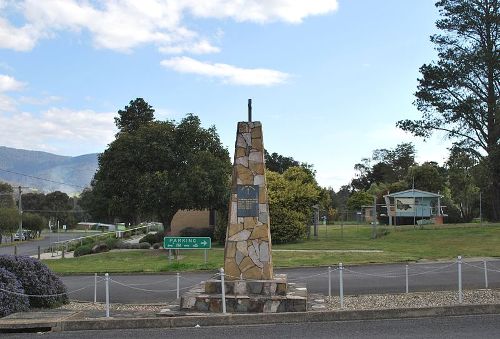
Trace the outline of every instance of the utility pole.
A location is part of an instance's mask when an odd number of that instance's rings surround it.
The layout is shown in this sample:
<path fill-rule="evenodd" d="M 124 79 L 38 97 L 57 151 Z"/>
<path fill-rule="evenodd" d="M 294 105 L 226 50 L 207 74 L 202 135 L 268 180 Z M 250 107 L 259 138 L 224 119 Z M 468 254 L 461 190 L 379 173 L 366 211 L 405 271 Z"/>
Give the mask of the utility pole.
<path fill-rule="evenodd" d="M 26 187 L 18 186 L 19 200 L 19 202 L 18 206 L 20 218 L 19 221 L 19 228 L 18 232 L 19 236 L 19 240 L 22 241 L 23 239 L 23 232 L 22 213 L 23 215 L 22 206 L 22 189 L 24 188 L 28 188 L 30 187 Z"/>
<path fill-rule="evenodd" d="M 376 237 L 376 229 L 377 217 L 376 206 L 376 202 L 377 196 L 374 196 L 373 205 L 373 214 L 372 239 L 375 239 Z"/>
<path fill-rule="evenodd" d="M 479 195 L 479 202 L 480 218 L 480 226 L 483 226 L 482 217 L 482 193 L 480 190 Z"/>

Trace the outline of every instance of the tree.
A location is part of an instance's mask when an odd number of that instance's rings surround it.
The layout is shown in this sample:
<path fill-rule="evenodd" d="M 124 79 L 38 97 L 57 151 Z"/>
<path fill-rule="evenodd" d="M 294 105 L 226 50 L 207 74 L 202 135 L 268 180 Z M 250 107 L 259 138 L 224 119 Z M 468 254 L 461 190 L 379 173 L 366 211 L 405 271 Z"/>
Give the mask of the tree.
<path fill-rule="evenodd" d="M 29 230 L 34 231 L 37 237 L 39 236 L 42 230 L 46 223 L 46 220 L 38 214 L 30 213 L 23 213 L 22 217 L 23 223 L 23 228 Z"/>
<path fill-rule="evenodd" d="M 60 225 L 71 225 L 75 222 L 74 217 L 71 211 L 73 208 L 71 201 L 69 197 L 66 193 L 59 191 L 55 191 L 45 195 L 44 204 L 44 210 L 49 212 L 45 212 L 54 219 L 54 223 L 58 223 L 56 222 L 59 221 Z"/>
<path fill-rule="evenodd" d="M 368 190 L 374 183 L 394 183 L 405 179 L 409 168 L 415 165 L 415 146 L 411 143 L 401 143 L 393 149 L 376 149 L 373 151 L 372 158 L 362 158 L 361 163 L 355 164 L 356 176 L 351 182 L 351 186 L 357 190 Z M 371 165 L 373 160 L 375 164 Z"/>
<path fill-rule="evenodd" d="M 368 206 L 366 205 L 372 206 L 373 204 L 373 195 L 365 191 L 357 191 L 352 194 L 347 201 L 347 206 L 350 211 L 357 211 L 361 210 L 362 206 Z"/>
<path fill-rule="evenodd" d="M 124 110 L 119 110 L 118 113 L 119 117 L 115 117 L 115 125 L 119 128 L 120 132 L 132 132 L 136 131 L 139 127 L 143 125 L 153 121 L 154 117 L 154 109 L 142 98 L 136 98 L 135 100 L 131 100 L 128 106 L 125 106 Z"/>
<path fill-rule="evenodd" d="M 435 193 L 439 192 L 443 192 L 446 185 L 447 175 L 440 172 L 440 168 L 437 163 L 433 162 L 426 162 L 421 165 L 416 165 L 410 168 L 407 175 L 406 180 L 407 186 L 417 189 Z"/>
<path fill-rule="evenodd" d="M 500 53 L 500 0 L 440 0 L 436 4 L 442 17 L 435 24 L 443 33 L 431 36 L 431 40 L 435 45 L 438 52 L 438 61 L 423 65 L 420 70 L 422 76 L 418 81 L 415 105 L 422 114 L 421 120 L 402 120 L 397 122 L 397 126 L 418 136 L 427 138 L 435 131 L 443 131 L 454 143 L 456 147 L 473 155 L 487 167 L 489 172 L 488 198 L 489 202 L 488 212 L 491 220 L 500 220 Z"/>
<path fill-rule="evenodd" d="M 7 183 L 1 182 L 0 183 L 0 208 L 13 208 L 15 207 L 15 203 L 13 195 L 13 189 L 11 185 Z"/>
<path fill-rule="evenodd" d="M 266 168 L 267 169 L 274 172 L 281 173 L 281 174 L 286 170 L 291 167 L 298 166 L 301 164 L 291 157 L 282 156 L 274 151 L 271 155 L 266 149 L 264 152 Z"/>
<path fill-rule="evenodd" d="M 479 168 L 476 160 L 468 153 L 463 151 L 458 148 L 452 148 L 446 165 L 448 169 L 449 177 L 449 185 L 453 202 L 457 206 L 464 221 L 469 221 L 473 219 L 474 215 L 474 209 L 477 205 L 479 200 L 479 192 L 480 190 L 477 184 L 477 180 L 479 176 L 477 172 Z"/>
<path fill-rule="evenodd" d="M 10 234 L 12 240 L 12 234 L 18 229 L 20 216 L 18 210 L 14 208 L 0 208 L 0 244 L 2 241 L 2 234 Z"/>
<path fill-rule="evenodd" d="M 322 190 L 317 183 L 313 175 L 307 169 L 300 167 L 290 167 L 282 174 L 267 170 L 266 175 L 268 191 L 269 206 L 271 225 L 271 237 L 274 243 L 282 243 L 296 241 L 302 239 L 305 235 L 307 230 L 306 226 L 311 219 L 312 213 L 312 206 L 321 202 Z"/>
<path fill-rule="evenodd" d="M 222 145 L 214 127 L 202 128 L 199 117 L 189 114 L 178 124 L 172 121 L 155 121 L 142 125 L 132 133 L 120 133 L 99 158 L 99 167 L 91 184 L 92 190 L 84 194 L 82 205 L 99 215 L 106 214 L 110 220 L 117 218 L 130 223 L 135 223 L 146 218 L 156 218 L 163 223 L 165 230 L 169 231 L 173 216 L 181 209 L 193 209 L 218 208 L 225 200 L 231 167 L 228 151 Z"/>

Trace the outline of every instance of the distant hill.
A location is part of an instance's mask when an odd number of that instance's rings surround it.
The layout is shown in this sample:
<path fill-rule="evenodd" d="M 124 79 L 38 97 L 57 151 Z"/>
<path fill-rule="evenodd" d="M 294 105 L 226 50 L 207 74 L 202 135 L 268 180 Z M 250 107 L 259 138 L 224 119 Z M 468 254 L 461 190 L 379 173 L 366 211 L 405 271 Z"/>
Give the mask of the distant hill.
<path fill-rule="evenodd" d="M 98 154 L 88 154 L 74 157 L 57 155 L 45 152 L 11 148 L 0 146 L 0 181 L 7 182 L 14 186 L 28 186 L 39 190 L 46 193 L 58 190 L 66 193 L 72 195 L 80 193 L 84 187 L 88 186 L 96 171 L 98 166 L 97 158 Z M 31 177 L 43 178 L 48 180 L 35 179 Z M 76 185 L 70 186 L 64 184 Z M 24 174 L 29 176 L 20 175 Z"/>

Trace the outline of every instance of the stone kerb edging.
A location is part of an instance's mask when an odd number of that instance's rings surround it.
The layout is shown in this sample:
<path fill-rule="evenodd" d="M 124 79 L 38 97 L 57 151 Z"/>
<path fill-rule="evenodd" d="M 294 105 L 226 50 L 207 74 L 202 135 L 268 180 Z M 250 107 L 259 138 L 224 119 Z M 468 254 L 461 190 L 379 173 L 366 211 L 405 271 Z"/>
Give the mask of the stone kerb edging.
<path fill-rule="evenodd" d="M 88 330 L 129 329 L 146 328 L 170 328 L 202 326 L 229 326 L 246 325 L 292 323 L 361 320 L 366 320 L 446 316 L 490 314 L 500 314 L 500 304 L 488 304 L 484 305 L 462 305 L 422 308 L 372 310 L 348 311 L 318 311 L 283 313 L 251 314 L 231 314 L 225 315 L 215 314 L 207 316 L 184 316 L 168 318 L 134 318 L 83 320 L 64 320 L 55 324 L 54 330 L 65 331 Z"/>

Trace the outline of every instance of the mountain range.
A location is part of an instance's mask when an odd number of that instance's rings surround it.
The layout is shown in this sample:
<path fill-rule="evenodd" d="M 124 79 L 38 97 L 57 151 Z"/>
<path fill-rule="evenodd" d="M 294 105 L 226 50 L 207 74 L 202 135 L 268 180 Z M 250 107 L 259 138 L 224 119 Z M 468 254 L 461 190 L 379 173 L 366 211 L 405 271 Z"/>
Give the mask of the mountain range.
<path fill-rule="evenodd" d="M 75 195 L 80 193 L 83 189 L 89 185 L 98 167 L 98 153 L 81 155 L 73 157 L 69 156 L 63 156 L 45 152 L 11 148 L 0 146 L 0 181 L 6 182 L 15 187 L 20 186 L 28 187 L 46 193 L 57 191 L 65 192 L 69 195 Z"/>

